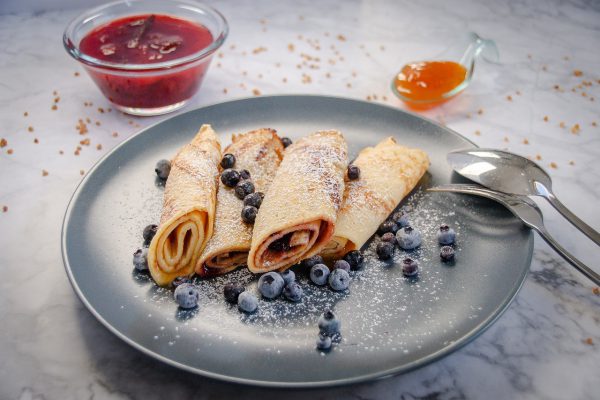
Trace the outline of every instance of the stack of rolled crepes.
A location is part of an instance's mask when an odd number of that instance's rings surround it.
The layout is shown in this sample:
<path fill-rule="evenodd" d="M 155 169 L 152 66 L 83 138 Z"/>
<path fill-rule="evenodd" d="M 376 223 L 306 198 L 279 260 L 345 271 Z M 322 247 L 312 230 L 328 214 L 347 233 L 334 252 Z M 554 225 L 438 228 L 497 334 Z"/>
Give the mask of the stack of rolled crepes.
<path fill-rule="evenodd" d="M 344 191 L 344 176 L 347 166 L 347 144 L 339 131 L 322 131 L 301 139 L 289 146 L 256 218 L 248 260 L 248 267 L 251 272 L 258 273 L 274 270 L 282 271 L 302 260 L 319 253 L 330 240 L 334 232 L 338 211 L 341 205 Z"/>
<path fill-rule="evenodd" d="M 367 147 L 360 152 L 353 164 L 359 167 L 361 172 L 359 180 L 347 181 L 343 204 L 337 219 L 335 232 L 332 239 L 326 246 L 322 253 L 323 257 L 327 259 L 338 259 L 350 251 L 360 249 L 400 202 L 415 186 L 428 169 L 429 159 L 426 153 L 419 149 L 408 148 L 397 144 L 393 138 L 389 137 L 373 147 Z"/>
<path fill-rule="evenodd" d="M 150 245 L 148 253 L 148 263 L 151 275 L 158 285 L 167 285 L 176 278 L 193 274 L 198 258 L 212 235 L 215 212 L 218 174 L 218 166 L 221 156 L 220 144 L 210 125 L 202 125 L 194 139 L 188 144 L 181 148 L 171 163 L 171 170 L 165 188 L 162 212 L 158 229 Z"/>
<path fill-rule="evenodd" d="M 217 197 L 217 204 L 214 233 L 207 245 L 196 266 L 196 273 L 200 276 L 210 276 L 224 274 L 246 264 L 251 244 L 253 225 L 244 223 L 241 219 L 242 201 L 236 197 L 234 189 L 227 187 L 220 181 Z M 235 156 L 235 169 L 239 171 L 245 169 L 249 171 L 256 190 L 263 193 L 267 192 L 283 157 L 284 148 L 274 129 L 260 129 L 239 135 L 233 135 L 231 144 L 224 150 L 225 154 L 229 153 Z"/>

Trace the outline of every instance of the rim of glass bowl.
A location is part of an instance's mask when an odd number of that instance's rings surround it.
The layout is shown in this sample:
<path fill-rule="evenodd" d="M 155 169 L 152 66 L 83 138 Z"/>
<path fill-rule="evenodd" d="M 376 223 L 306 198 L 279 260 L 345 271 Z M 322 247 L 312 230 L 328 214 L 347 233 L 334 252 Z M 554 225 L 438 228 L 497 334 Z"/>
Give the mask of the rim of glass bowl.
<path fill-rule="evenodd" d="M 205 58 L 213 53 L 224 43 L 229 31 L 229 26 L 226 19 L 219 11 L 212 7 L 192 0 L 164 0 L 159 3 L 166 4 L 171 3 L 175 6 L 182 6 L 184 9 L 215 17 L 218 23 L 218 34 L 210 45 L 197 52 L 184 57 L 162 62 L 149 64 L 132 64 L 118 63 L 106 61 L 87 55 L 79 50 L 79 43 L 75 44 L 72 39 L 75 32 L 82 24 L 101 15 L 109 9 L 115 6 L 125 4 L 142 4 L 148 2 L 145 0 L 118 0 L 120 1 L 111 2 L 84 12 L 75 17 L 67 26 L 63 35 L 63 44 L 68 53 L 74 58 L 90 66 L 116 70 L 135 71 L 153 71 L 166 69 L 170 69 L 191 63 L 198 60 Z M 115 16 L 115 19 L 126 16 Z"/>

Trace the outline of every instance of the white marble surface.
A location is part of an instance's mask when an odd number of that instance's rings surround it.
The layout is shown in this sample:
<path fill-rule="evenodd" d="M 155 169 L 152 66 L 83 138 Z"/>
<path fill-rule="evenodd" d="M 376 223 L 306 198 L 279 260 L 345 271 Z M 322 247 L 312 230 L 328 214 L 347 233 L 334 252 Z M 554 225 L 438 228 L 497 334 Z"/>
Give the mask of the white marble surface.
<path fill-rule="evenodd" d="M 99 324 L 77 299 L 63 271 L 59 238 L 64 209 L 81 176 L 100 157 L 125 138 L 162 118 L 132 118 L 113 111 L 101 113 L 97 109 L 111 107 L 78 65 L 62 49 L 60 34 L 76 10 L 43 12 L 0 15 L 0 134 L 9 144 L 0 150 L 0 206 L 9 208 L 0 214 L 0 345 L 0 399 L 275 398 L 438 399 L 486 398 L 503 399 L 591 399 L 600 397 L 600 297 L 592 292 L 593 287 L 537 238 L 530 276 L 512 306 L 492 327 L 472 343 L 440 361 L 405 375 L 366 384 L 327 390 L 287 392 L 241 387 L 193 376 L 154 361 L 120 341 Z M 539 155 L 555 181 L 555 189 L 565 204 L 599 230 L 600 216 L 596 207 L 600 193 L 600 126 L 600 84 L 600 5 L 594 1 L 466 1 L 444 5 L 440 2 L 378 1 L 285 1 L 277 2 L 213 2 L 231 22 L 231 35 L 209 72 L 201 92 L 188 108 L 253 95 L 254 88 L 262 94 L 297 93 L 329 94 L 376 101 L 404 108 L 389 92 L 389 79 L 404 60 L 427 58 L 443 48 L 443 39 L 454 33 L 472 30 L 496 40 L 501 54 L 501 65 L 479 64 L 472 85 L 464 95 L 442 107 L 425 113 L 483 146 L 503 148 L 531 157 Z M 598 270 L 599 249 L 542 203 L 550 231 L 572 252 Z M 75 129 L 78 118 L 90 118 L 90 146 L 85 146 L 78 157 L 73 154 L 81 138 Z M 320 57 L 319 69 L 299 68 L 302 53 Z M 60 97 L 57 110 L 52 110 L 55 89 Z M 593 82 L 590 87 L 576 88 L 583 80 Z M 303 83 L 303 72 L 311 76 L 311 83 Z M 581 129 L 575 134 L 569 130 L 577 123 Z M 252 53 L 262 46 L 267 51 Z"/>

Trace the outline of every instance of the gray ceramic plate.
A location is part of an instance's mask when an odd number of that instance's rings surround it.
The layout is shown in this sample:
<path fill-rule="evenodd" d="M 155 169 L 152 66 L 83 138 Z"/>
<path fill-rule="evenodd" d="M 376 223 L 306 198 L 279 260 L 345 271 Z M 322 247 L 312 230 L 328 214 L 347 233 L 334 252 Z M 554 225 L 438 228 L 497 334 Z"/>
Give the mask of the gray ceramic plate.
<path fill-rule="evenodd" d="M 354 383 L 401 373 L 442 357 L 473 339 L 498 317 L 517 293 L 530 266 L 533 244 L 532 233 L 502 208 L 491 202 L 473 198 L 422 192 L 425 187 L 458 180 L 444 160 L 448 151 L 474 145 L 448 129 L 417 116 L 393 108 L 347 99 L 311 96 L 275 96 L 239 100 L 193 110 L 158 123 L 121 144 L 98 163 L 78 187 L 68 207 L 62 231 L 63 258 L 70 281 L 84 304 L 108 329 L 140 351 L 177 367 L 217 379 L 266 386 L 308 387 Z M 224 277 L 198 282 L 202 292 L 199 308 L 190 312 L 177 309 L 170 290 L 156 287 L 148 276 L 132 271 L 132 252 L 140 245 L 143 226 L 158 221 L 163 189 L 156 184 L 153 168 L 158 159 L 171 157 L 178 148 L 189 141 L 202 123 L 211 123 L 226 145 L 229 134 L 269 126 L 294 139 L 320 129 L 339 128 L 346 137 L 353 156 L 361 148 L 391 135 L 401 143 L 426 149 L 432 161 L 428 174 L 401 207 L 409 209 L 412 224 L 423 233 L 423 246 L 411 255 L 420 261 L 421 271 L 418 279 L 403 278 L 398 263 L 405 254 L 398 250 L 392 263 L 382 263 L 373 256 L 374 241 L 365 245 L 366 262 L 362 271 L 353 272 L 349 291 L 340 294 L 308 283 L 304 273 L 296 271 L 306 293 L 301 304 L 292 304 L 283 300 L 261 301 L 258 313 L 247 316 L 225 303 L 222 294 L 223 284 L 229 280 L 243 281 L 251 291 L 256 291 L 256 279 L 243 270 Z M 327 355 L 315 350 L 318 315 L 331 307 L 342 321 L 343 340 Z M 442 264 L 434 232 L 443 221 L 458 231 L 456 264 Z"/>

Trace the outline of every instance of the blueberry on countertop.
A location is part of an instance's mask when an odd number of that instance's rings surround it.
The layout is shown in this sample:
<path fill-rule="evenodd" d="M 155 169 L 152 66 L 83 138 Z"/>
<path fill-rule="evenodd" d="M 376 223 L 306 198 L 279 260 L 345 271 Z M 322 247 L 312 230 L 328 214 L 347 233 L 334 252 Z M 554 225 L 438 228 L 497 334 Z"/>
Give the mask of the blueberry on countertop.
<path fill-rule="evenodd" d="M 441 245 L 448 245 L 454 243 L 456 238 L 456 232 L 446 224 L 442 224 L 444 225 L 441 225 L 437 233 L 437 237 L 438 241 Z"/>
<path fill-rule="evenodd" d="M 252 224 L 254 223 L 258 212 L 258 208 L 251 206 L 245 206 L 242 208 L 241 217 L 242 219 L 245 223 Z"/>
<path fill-rule="evenodd" d="M 171 167 L 171 163 L 169 160 L 163 159 L 158 161 L 155 167 L 155 171 L 157 175 L 160 179 L 165 180 L 167 179 L 170 173 Z"/>
<path fill-rule="evenodd" d="M 145 243 L 150 243 L 155 235 L 157 231 L 158 227 L 155 223 L 150 225 L 146 226 L 143 231 L 143 238 Z"/>
<path fill-rule="evenodd" d="M 238 304 L 238 296 L 245 291 L 244 287 L 238 284 L 234 283 L 227 283 L 224 287 L 224 296 L 227 302 L 234 304 Z"/>
<path fill-rule="evenodd" d="M 283 294 L 285 297 L 287 299 L 294 302 L 299 302 L 302 298 L 303 294 L 303 290 L 301 286 L 296 282 L 292 282 L 287 284 L 283 290 Z"/>
<path fill-rule="evenodd" d="M 377 255 L 380 260 L 389 260 L 393 256 L 395 248 L 393 243 L 382 241 L 378 243 L 376 247 L 376 251 Z"/>
<path fill-rule="evenodd" d="M 347 289 L 349 285 L 350 281 L 350 277 L 347 271 L 342 269 L 334 269 L 329 276 L 328 281 L 329 285 L 333 290 L 337 291 L 341 291 Z"/>
<path fill-rule="evenodd" d="M 442 246 L 440 250 L 440 258 L 444 261 L 450 261 L 454 260 L 455 256 L 455 251 L 453 247 L 449 246 Z"/>
<path fill-rule="evenodd" d="M 235 195 L 241 200 L 242 200 L 248 195 L 252 193 L 254 193 L 255 189 L 254 184 L 249 180 L 241 180 L 243 181 L 239 181 L 235 187 Z"/>
<path fill-rule="evenodd" d="M 196 286 L 190 283 L 185 283 L 180 285 L 175 289 L 174 293 L 174 297 L 176 301 L 181 308 L 185 308 L 189 309 L 197 306 L 199 298 L 199 292 Z"/>
<path fill-rule="evenodd" d="M 256 296 L 250 292 L 244 291 L 239 295 L 237 304 L 239 309 L 245 312 L 250 313 L 254 312 L 258 307 L 258 300 Z"/>
<path fill-rule="evenodd" d="M 264 195 L 260 192 L 256 192 L 254 193 L 248 194 L 243 200 L 244 207 L 245 206 L 252 206 L 257 208 L 257 210 L 261 206 Z"/>
<path fill-rule="evenodd" d="M 395 234 L 392 232 L 386 232 L 381 236 L 381 240 L 385 242 L 391 242 L 394 246 L 397 242 Z"/>
<path fill-rule="evenodd" d="M 361 268 L 364 259 L 362 253 L 358 250 L 353 250 L 344 255 L 343 259 L 349 263 L 352 270 L 356 270 Z"/>
<path fill-rule="evenodd" d="M 258 288 L 263 297 L 271 299 L 278 297 L 282 292 L 285 283 L 283 279 L 279 273 L 272 271 L 264 274 L 259 278 L 258 284 Z"/>
<path fill-rule="evenodd" d="M 417 274 L 419 269 L 419 266 L 417 261 L 412 259 L 412 258 L 407 257 L 402 260 L 402 272 L 405 276 L 409 277 L 413 276 Z"/>
<path fill-rule="evenodd" d="M 240 175 L 240 177 L 242 180 L 246 180 L 251 178 L 251 174 L 250 173 L 247 169 L 244 169 L 239 171 Z"/>
<path fill-rule="evenodd" d="M 332 345 L 332 341 L 330 337 L 321 333 L 320 332 L 316 341 L 316 349 L 325 351 L 330 349 Z"/>
<path fill-rule="evenodd" d="M 284 281 L 286 285 L 287 285 L 295 281 L 295 274 L 292 270 L 288 269 L 284 271 L 280 273 L 280 274 Z"/>
<path fill-rule="evenodd" d="M 350 166 L 349 164 L 347 171 L 347 175 L 349 180 L 356 180 L 360 178 L 360 169 L 358 166 L 351 164 Z"/>
<path fill-rule="evenodd" d="M 394 233 L 394 234 L 398 231 L 399 227 L 398 226 L 394 221 L 390 220 L 385 220 L 379 227 L 377 231 L 378 235 L 382 235 L 388 232 Z"/>
<path fill-rule="evenodd" d="M 330 336 L 340 332 L 340 328 L 341 324 L 339 320 L 336 316 L 331 310 L 326 310 L 323 315 L 319 317 L 318 322 L 319 332 L 325 335 Z"/>
<path fill-rule="evenodd" d="M 176 277 L 171 283 L 172 286 L 176 288 L 177 287 L 183 284 L 190 283 L 192 283 L 192 281 L 189 277 L 185 276 L 179 276 L 181 277 Z"/>
<path fill-rule="evenodd" d="M 221 181 L 225 186 L 230 187 L 235 187 L 238 183 L 240 181 L 240 177 L 239 173 L 235 170 L 231 169 L 225 169 L 221 174 Z"/>
<path fill-rule="evenodd" d="M 349 263 L 345 260 L 338 260 L 334 262 L 333 268 L 336 269 L 341 269 L 347 271 L 345 272 L 349 272 L 351 268 Z"/>
<path fill-rule="evenodd" d="M 408 214 L 403 211 L 398 211 L 392 215 L 392 220 L 401 228 L 405 227 L 410 225 L 409 221 Z"/>
<path fill-rule="evenodd" d="M 328 267 L 324 264 L 316 264 L 311 268 L 310 273 L 310 278 L 312 282 L 320 286 L 325 285 L 327 281 L 330 271 Z"/>
<path fill-rule="evenodd" d="M 282 137 L 281 139 L 282 145 L 286 148 L 293 143 L 291 139 L 287 137 Z"/>
<path fill-rule="evenodd" d="M 315 265 L 318 264 L 324 264 L 324 260 L 322 256 L 318 255 L 316 255 L 309 258 L 305 259 L 301 262 L 302 267 L 309 270 Z"/>
<path fill-rule="evenodd" d="M 221 167 L 224 169 L 233 168 L 235 164 L 236 160 L 236 159 L 234 155 L 230 153 L 226 153 L 223 157 L 220 163 Z"/>
<path fill-rule="evenodd" d="M 147 258 L 148 254 L 148 248 L 144 247 L 136 250 L 133 255 L 133 264 L 135 268 L 139 271 L 143 271 L 148 270 L 148 262 Z"/>
<path fill-rule="evenodd" d="M 410 226 L 408 226 L 401 229 L 396 233 L 396 237 L 398 244 L 402 249 L 406 250 L 410 250 L 420 246 L 422 240 L 420 232 Z"/>

